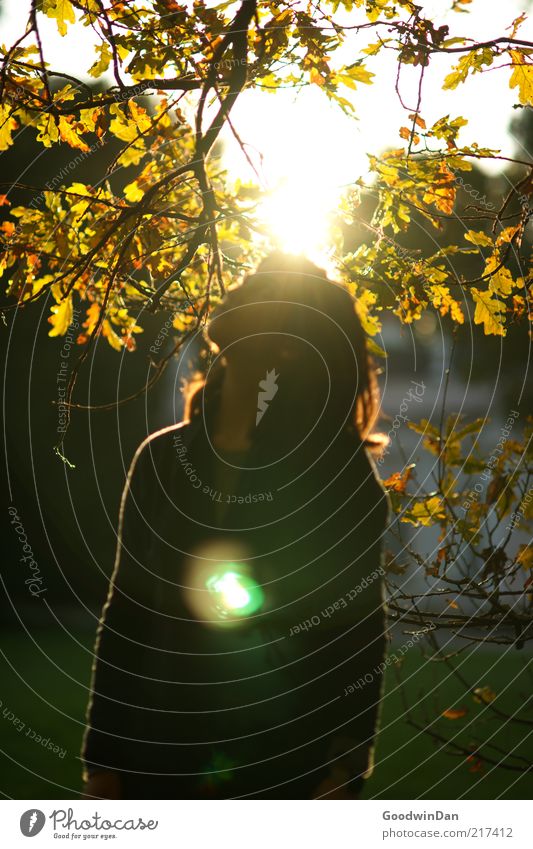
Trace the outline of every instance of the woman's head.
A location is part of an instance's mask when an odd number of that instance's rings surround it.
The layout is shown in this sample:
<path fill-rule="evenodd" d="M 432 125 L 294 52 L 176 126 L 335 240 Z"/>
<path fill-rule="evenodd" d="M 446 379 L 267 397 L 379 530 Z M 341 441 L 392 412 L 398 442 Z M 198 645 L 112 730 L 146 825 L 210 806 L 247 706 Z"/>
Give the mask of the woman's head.
<path fill-rule="evenodd" d="M 308 430 L 320 422 L 336 429 L 355 428 L 362 439 L 367 440 L 377 415 L 378 399 L 375 371 L 367 353 L 366 340 L 352 297 L 343 287 L 328 280 L 325 272 L 303 257 L 273 253 L 261 262 L 256 272 L 248 276 L 241 285 L 232 289 L 214 313 L 208 328 L 208 337 L 218 348 L 218 357 L 205 386 L 206 402 L 211 391 L 220 385 L 226 364 L 230 363 L 258 375 L 274 370 L 277 375 L 278 394 L 269 414 L 270 424 L 264 431 L 298 424 L 297 431 Z M 200 399 L 196 392 L 189 404 L 192 416 Z"/>

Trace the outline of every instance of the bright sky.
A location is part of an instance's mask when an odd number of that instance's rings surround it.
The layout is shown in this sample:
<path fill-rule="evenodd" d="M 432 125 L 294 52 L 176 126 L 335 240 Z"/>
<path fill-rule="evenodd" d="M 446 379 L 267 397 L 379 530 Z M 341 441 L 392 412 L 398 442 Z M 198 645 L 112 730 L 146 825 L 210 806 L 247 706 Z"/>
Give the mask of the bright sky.
<path fill-rule="evenodd" d="M 251 91 L 241 95 L 231 117 L 252 158 L 260 167 L 265 185 L 275 191 L 262 211 L 283 249 L 308 252 L 324 238 L 327 228 L 327 213 L 334 208 L 343 187 L 366 173 L 367 154 L 400 143 L 398 128 L 408 122 L 394 90 L 396 68 L 393 51 L 383 51 L 378 57 L 365 57 L 366 68 L 376 74 L 372 86 L 360 85 L 355 93 L 345 89 L 342 95 L 353 98 L 358 120 L 349 119 L 330 103 L 315 84 L 297 93 L 286 91 L 273 94 Z M 508 129 L 517 95 L 508 86 L 509 68 L 476 75 L 454 91 L 442 91 L 440 87 L 450 63 L 450 56 L 433 57 L 426 75 L 421 112 L 428 125 L 448 113 L 453 118 L 460 114 L 470 121 L 459 136 L 462 142 L 478 141 L 482 145 L 500 149 L 506 157 L 517 153 L 518 142 L 511 137 Z M 434 0 L 423 5 L 425 14 L 450 26 L 450 35 L 473 34 L 479 41 L 501 36 L 511 23 L 528 5 L 527 0 L 474 0 L 468 14 L 449 13 L 451 0 Z M 87 79 L 85 71 L 94 61 L 92 31 L 77 25 L 70 27 L 66 37 L 59 36 L 54 22 L 41 16 L 42 35 L 46 56 L 54 68 Z M 30 0 L 3 0 L 0 22 L 0 41 L 9 44 L 23 31 Z M 226 131 L 226 160 L 231 173 L 248 178 L 251 173 L 231 135 Z M 420 69 L 403 66 L 400 90 L 405 103 L 414 109 Z M 342 61 L 352 62 L 360 56 L 359 49 L 376 38 L 366 32 L 362 38 L 349 39 L 343 49 Z M 528 19 L 520 31 L 520 38 L 533 38 L 533 27 Z M 496 169 L 497 165 L 486 163 L 485 168 Z"/>

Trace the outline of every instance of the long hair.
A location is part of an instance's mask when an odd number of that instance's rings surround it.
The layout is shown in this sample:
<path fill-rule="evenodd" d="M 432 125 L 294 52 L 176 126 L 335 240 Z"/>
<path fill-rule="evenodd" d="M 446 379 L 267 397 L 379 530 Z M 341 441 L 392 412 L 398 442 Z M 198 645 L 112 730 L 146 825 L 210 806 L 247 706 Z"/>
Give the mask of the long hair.
<path fill-rule="evenodd" d="M 278 311 L 273 332 L 290 338 L 300 345 L 299 355 L 290 362 L 279 363 L 275 344 L 272 352 L 273 366 L 282 369 L 285 377 L 285 422 L 282 415 L 271 416 L 269 429 L 274 439 L 289 422 L 294 426 L 295 413 L 304 431 L 314 416 L 346 428 L 357 435 L 370 450 L 377 452 L 383 449 L 386 440 L 382 435 L 372 433 L 379 411 L 379 394 L 375 367 L 367 349 L 366 337 L 357 313 L 355 300 L 343 286 L 329 280 L 325 272 L 305 258 L 275 252 L 261 262 L 255 273 L 247 276 L 242 285 L 242 295 L 249 293 L 249 301 L 255 303 L 276 304 Z M 225 370 L 224 357 L 218 357 L 206 378 L 198 376 L 190 381 L 186 390 L 185 418 L 191 421 L 204 412 L 216 412 Z M 242 334 L 246 335 L 246 313 L 243 313 Z M 276 396 L 276 407 L 279 412 L 284 406 Z"/>

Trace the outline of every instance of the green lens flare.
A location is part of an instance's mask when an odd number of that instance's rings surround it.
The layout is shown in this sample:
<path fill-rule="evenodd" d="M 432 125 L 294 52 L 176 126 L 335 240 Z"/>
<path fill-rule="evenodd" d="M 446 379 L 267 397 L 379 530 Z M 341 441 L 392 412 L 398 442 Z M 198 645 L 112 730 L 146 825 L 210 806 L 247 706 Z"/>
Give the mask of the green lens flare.
<path fill-rule="evenodd" d="M 226 568 L 209 577 L 205 585 L 214 598 L 217 611 L 223 618 L 248 616 L 258 610 L 263 605 L 263 594 L 259 585 L 249 576 L 238 571 L 232 563 L 227 565 L 231 568 Z"/>

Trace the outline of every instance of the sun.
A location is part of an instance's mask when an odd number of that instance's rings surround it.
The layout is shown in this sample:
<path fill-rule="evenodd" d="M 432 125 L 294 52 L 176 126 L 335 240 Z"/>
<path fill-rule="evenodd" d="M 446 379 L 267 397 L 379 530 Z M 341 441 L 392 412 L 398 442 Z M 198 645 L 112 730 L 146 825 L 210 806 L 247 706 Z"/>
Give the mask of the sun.
<path fill-rule="evenodd" d="M 258 208 L 258 216 L 277 247 L 288 253 L 311 255 L 321 255 L 328 250 L 330 235 L 329 218 L 335 207 L 335 193 L 324 186 L 312 186 L 307 179 L 295 176 L 283 179 Z"/>
<path fill-rule="evenodd" d="M 229 132 L 225 137 L 224 161 L 230 177 L 259 181 L 266 195 L 256 211 L 256 218 L 278 248 L 290 253 L 302 253 L 317 262 L 331 251 L 331 215 L 337 208 L 344 189 L 368 169 L 360 125 L 341 113 L 326 101 L 322 92 L 307 89 L 297 95 L 281 90 L 274 96 L 259 92 L 245 92 L 235 107 L 234 125 L 238 126 L 241 139 L 246 141 L 246 157 Z"/>

